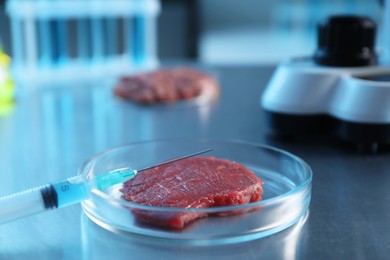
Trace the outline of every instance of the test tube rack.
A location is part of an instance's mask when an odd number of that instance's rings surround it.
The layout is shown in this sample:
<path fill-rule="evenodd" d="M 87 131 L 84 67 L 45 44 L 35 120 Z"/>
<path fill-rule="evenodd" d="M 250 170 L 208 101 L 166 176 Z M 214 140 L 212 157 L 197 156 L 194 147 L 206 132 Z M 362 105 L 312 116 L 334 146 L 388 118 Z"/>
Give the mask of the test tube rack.
<path fill-rule="evenodd" d="M 96 77 L 128 74 L 155 68 L 158 63 L 156 48 L 156 20 L 161 8 L 159 0 L 15 0 L 7 0 L 6 9 L 10 19 L 12 42 L 12 63 L 11 70 L 15 82 L 46 82 L 79 78 L 92 78 Z"/>

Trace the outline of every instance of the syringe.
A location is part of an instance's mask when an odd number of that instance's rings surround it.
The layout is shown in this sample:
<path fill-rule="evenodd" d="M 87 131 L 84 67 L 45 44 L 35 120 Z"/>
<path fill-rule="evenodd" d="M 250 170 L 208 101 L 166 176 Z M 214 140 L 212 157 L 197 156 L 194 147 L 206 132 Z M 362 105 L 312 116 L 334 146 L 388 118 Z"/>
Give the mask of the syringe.
<path fill-rule="evenodd" d="M 103 174 L 96 175 L 91 179 L 87 179 L 83 176 L 79 175 L 56 182 L 29 189 L 24 191 L 0 197 L 0 224 L 15 220 L 27 216 L 57 208 L 61 208 L 78 203 L 89 198 L 90 192 L 93 189 L 102 190 L 106 188 L 126 181 L 134 177 L 138 173 L 156 167 L 171 163 L 208 152 L 214 149 L 208 149 L 180 157 L 138 170 L 127 168 L 116 170 Z"/>

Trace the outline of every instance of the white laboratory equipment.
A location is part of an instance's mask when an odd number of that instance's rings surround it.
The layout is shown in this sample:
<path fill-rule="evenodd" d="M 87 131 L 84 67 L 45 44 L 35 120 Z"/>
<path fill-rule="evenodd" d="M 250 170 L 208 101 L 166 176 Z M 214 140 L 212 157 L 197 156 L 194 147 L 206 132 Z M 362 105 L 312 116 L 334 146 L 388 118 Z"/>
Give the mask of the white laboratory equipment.
<path fill-rule="evenodd" d="M 376 23 L 367 16 L 349 15 L 332 15 L 318 26 L 318 46 L 314 54 L 310 57 L 289 59 L 279 65 L 260 99 L 261 106 L 265 112 L 266 119 L 271 132 L 284 136 L 291 136 L 324 133 L 332 133 L 343 140 L 357 145 L 358 150 L 366 152 L 377 152 L 379 145 L 390 145 L 390 65 L 389 56 L 390 50 L 388 29 L 390 25 L 390 0 L 384 5 L 383 34 L 383 50 L 378 50 L 375 42 L 377 29 Z"/>
<path fill-rule="evenodd" d="M 114 0 L 110 1 L 100 0 L 8 0 L 6 4 L 6 11 L 10 18 L 12 41 L 12 73 L 16 82 L 46 82 L 79 78 L 93 78 L 97 76 L 127 74 L 155 68 L 158 62 L 156 50 L 156 22 L 160 9 L 160 2 L 156 0 Z"/>

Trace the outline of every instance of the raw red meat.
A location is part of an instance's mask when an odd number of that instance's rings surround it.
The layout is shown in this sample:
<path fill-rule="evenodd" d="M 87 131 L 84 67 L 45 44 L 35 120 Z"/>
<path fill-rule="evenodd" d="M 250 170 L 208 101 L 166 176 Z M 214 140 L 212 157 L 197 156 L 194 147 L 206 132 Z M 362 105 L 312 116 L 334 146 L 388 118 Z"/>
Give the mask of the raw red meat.
<path fill-rule="evenodd" d="M 134 178 L 126 182 L 122 190 L 124 198 L 129 201 L 144 205 L 167 207 L 192 208 L 204 208 L 218 206 L 238 205 L 261 200 L 263 192 L 262 186 L 263 182 L 251 171 L 239 163 L 213 157 L 194 157 L 168 164 L 138 173 Z M 174 228 L 183 228 L 185 224 L 195 219 L 206 216 L 202 213 L 178 212 L 172 213 L 155 211 L 137 210 L 133 212 L 143 221 L 162 226 L 166 226 Z"/>
<path fill-rule="evenodd" d="M 218 96 L 219 88 L 217 81 L 211 76 L 203 72 L 188 68 L 173 68 L 169 69 L 163 69 L 146 73 L 142 73 L 132 76 L 122 77 L 117 83 L 113 90 L 115 95 L 126 99 L 145 104 L 164 103 L 171 103 L 180 100 L 188 99 L 200 96 L 207 96 L 211 98 Z"/>

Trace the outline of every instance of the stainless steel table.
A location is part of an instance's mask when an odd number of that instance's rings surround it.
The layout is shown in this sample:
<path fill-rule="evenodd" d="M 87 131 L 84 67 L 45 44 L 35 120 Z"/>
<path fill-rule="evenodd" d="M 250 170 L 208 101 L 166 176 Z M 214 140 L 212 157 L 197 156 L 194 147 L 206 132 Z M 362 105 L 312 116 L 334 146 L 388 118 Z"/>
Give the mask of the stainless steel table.
<path fill-rule="evenodd" d="M 314 174 L 312 200 L 309 216 L 287 230 L 267 238 L 229 246 L 207 246 L 195 247 L 159 242 L 152 239 L 113 233 L 98 226 L 86 217 L 78 205 L 32 216 L 0 226 L 0 259 L 113 259 L 126 257 L 133 259 L 366 259 L 388 259 L 390 252 L 390 151 L 382 151 L 376 155 L 365 155 L 357 153 L 350 147 L 330 137 L 311 137 L 288 141 L 279 140 L 268 133 L 259 101 L 262 90 L 273 72 L 273 68 L 251 66 L 239 67 L 205 67 L 217 76 L 221 84 L 221 96 L 216 102 L 199 105 L 174 105 L 147 107 L 125 102 L 114 97 L 111 92 L 113 79 L 101 79 L 94 82 L 58 83 L 47 86 L 25 86 L 24 93 L 30 93 L 20 98 L 11 114 L 0 117 L 0 196 L 23 189 L 75 175 L 79 166 L 88 158 L 97 152 L 113 146 L 139 141 L 169 137 L 179 137 L 221 139 L 235 139 L 271 145 L 284 149 L 301 157 L 312 167 Z"/>

